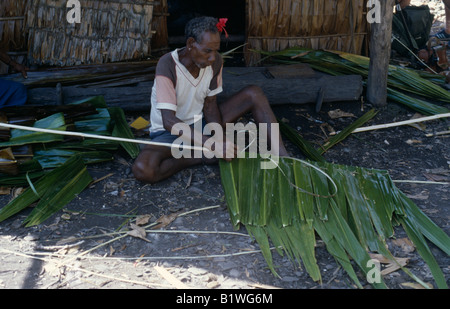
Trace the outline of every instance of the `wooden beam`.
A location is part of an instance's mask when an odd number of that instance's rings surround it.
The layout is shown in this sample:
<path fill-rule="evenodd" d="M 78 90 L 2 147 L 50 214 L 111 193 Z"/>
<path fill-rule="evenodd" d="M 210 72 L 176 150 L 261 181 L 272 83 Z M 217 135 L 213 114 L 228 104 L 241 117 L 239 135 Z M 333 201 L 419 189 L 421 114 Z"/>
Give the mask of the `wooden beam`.
<path fill-rule="evenodd" d="M 350 101 L 359 102 L 363 90 L 362 79 L 361 75 L 329 76 L 325 74 L 313 72 L 314 76 L 307 75 L 303 76 L 293 76 L 289 78 L 269 78 L 267 74 L 268 68 L 262 67 L 247 68 L 243 67 L 226 67 L 223 72 L 224 90 L 218 97 L 219 102 L 225 100 L 246 86 L 253 85 L 261 87 L 272 105 L 287 104 L 303 104 L 316 103 L 318 108 L 321 102 L 327 102 Z M 42 88 L 36 87 L 28 88 L 28 104 L 55 104 L 55 102 L 63 102 L 68 103 L 94 96 L 103 95 L 109 107 L 119 106 L 126 111 L 150 111 L 150 99 L 153 82 L 145 76 L 138 76 L 134 78 L 129 76 L 126 83 L 120 79 L 116 84 L 114 80 L 84 83 L 74 84 L 65 84 L 61 81 L 62 88 L 59 93 L 56 86 Z M 283 72 L 287 77 L 290 71 L 286 69 L 286 71 L 278 70 L 276 76 L 283 76 Z M 271 70 L 275 75 L 275 68 Z"/>
<path fill-rule="evenodd" d="M 375 22 L 371 24 L 370 47 L 370 62 L 367 87 L 367 101 L 377 107 L 381 107 L 387 105 L 387 83 L 388 71 L 391 49 L 391 43 L 392 25 L 394 0 L 383 0 L 378 2 L 380 8 L 381 18 L 379 23 Z"/>
<path fill-rule="evenodd" d="M 223 70 L 224 91 L 218 95 L 218 100 L 226 100 L 246 86 L 254 85 L 259 87 L 263 90 L 271 105 L 290 104 L 300 104 L 317 103 L 320 95 L 323 95 L 321 99 L 324 102 L 355 101 L 359 102 L 361 96 L 363 91 L 362 78 L 360 75 L 330 76 L 325 74 L 313 73 L 313 77 L 305 73 L 305 76 L 293 76 L 286 78 L 271 78 L 267 76 L 269 69 L 262 67 L 254 67 L 248 68 L 230 67 Z M 285 75 L 288 76 L 290 71 L 286 68 Z M 284 76 L 281 69 L 277 75 Z M 295 69 L 299 67 L 294 65 Z"/>

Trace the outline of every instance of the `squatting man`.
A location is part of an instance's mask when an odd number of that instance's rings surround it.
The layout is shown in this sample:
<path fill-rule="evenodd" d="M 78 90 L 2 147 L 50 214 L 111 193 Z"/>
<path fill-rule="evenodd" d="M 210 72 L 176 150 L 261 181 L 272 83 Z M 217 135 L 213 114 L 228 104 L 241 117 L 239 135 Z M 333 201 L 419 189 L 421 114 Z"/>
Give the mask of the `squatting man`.
<path fill-rule="evenodd" d="M 149 183 L 155 183 L 165 179 L 185 168 L 199 164 L 210 164 L 222 159 L 230 161 L 243 151 L 232 140 L 226 130 L 227 124 L 233 124 L 245 114 L 250 113 L 261 130 L 259 137 L 266 142 L 274 158 L 288 155 L 278 130 L 278 123 L 267 98 L 258 86 L 247 86 L 223 102 L 217 103 L 217 95 L 222 92 L 222 80 L 223 60 L 219 52 L 221 40 L 221 34 L 225 28 L 226 19 L 218 19 L 211 17 L 198 17 L 188 22 L 185 28 L 186 46 L 168 53 L 161 57 L 157 65 L 151 98 L 150 131 L 150 139 L 154 142 L 169 144 L 197 145 L 208 150 L 192 155 L 191 151 L 182 150 L 172 147 L 146 145 L 135 160 L 132 170 L 136 179 Z M 206 124 L 216 124 L 211 127 Z M 209 151 L 212 155 L 206 155 Z M 212 136 L 208 135 L 214 131 Z"/>

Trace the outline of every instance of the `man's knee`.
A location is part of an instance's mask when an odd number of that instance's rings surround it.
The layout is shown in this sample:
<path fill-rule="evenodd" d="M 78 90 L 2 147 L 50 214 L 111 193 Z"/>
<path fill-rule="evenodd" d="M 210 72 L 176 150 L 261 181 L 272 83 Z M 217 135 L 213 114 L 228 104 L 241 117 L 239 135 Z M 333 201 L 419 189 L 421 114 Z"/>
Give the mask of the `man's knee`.
<path fill-rule="evenodd" d="M 260 98 L 261 96 L 265 96 L 264 92 L 261 87 L 254 85 L 249 85 L 242 89 L 243 93 L 251 99 L 256 100 Z"/>
<path fill-rule="evenodd" d="M 153 184 L 157 182 L 157 173 L 154 168 L 142 160 L 136 159 L 132 167 L 132 172 L 135 178 L 140 181 Z"/>

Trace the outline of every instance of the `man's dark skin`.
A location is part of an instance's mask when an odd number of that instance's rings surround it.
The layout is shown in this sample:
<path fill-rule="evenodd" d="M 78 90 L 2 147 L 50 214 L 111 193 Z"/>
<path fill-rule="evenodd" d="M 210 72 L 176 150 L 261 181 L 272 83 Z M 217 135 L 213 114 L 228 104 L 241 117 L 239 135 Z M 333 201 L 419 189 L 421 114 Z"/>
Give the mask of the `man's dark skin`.
<path fill-rule="evenodd" d="M 29 69 L 21 64 L 18 63 L 12 60 L 6 52 L 2 50 L 0 50 L 0 60 L 8 65 L 10 65 L 13 69 L 14 70 L 18 72 L 21 72 L 24 78 L 27 78 L 27 72 Z"/>
<path fill-rule="evenodd" d="M 256 124 L 263 123 L 277 123 L 276 118 L 263 91 L 257 86 L 249 86 L 240 91 L 223 103 L 218 104 L 216 96 L 205 98 L 203 112 L 206 123 L 218 123 L 224 128 L 227 123 L 233 123 L 246 113 L 251 112 Z M 136 179 L 149 183 L 155 183 L 167 178 L 185 168 L 202 163 L 202 158 L 183 158 L 177 159 L 173 158 L 169 147 L 148 145 L 141 152 L 135 162 L 132 169 Z M 212 65 L 219 54 L 220 44 L 220 34 L 207 31 L 203 33 L 200 43 L 191 37 L 187 39 L 186 48 L 178 51 L 179 60 L 188 70 L 194 78 L 198 77 L 200 69 Z M 170 132 L 175 124 L 183 122 L 176 117 L 176 112 L 169 110 L 161 110 L 164 128 Z M 228 161 L 237 156 L 237 146 L 224 138 L 223 145 L 223 153 L 215 153 L 217 157 L 221 157 Z M 289 156 L 279 136 L 279 156 Z M 212 137 L 202 135 L 202 143 Z M 268 136 L 271 137 L 270 126 L 268 126 Z M 190 128 L 192 137 L 195 129 Z M 192 144 L 199 144 L 192 140 Z"/>

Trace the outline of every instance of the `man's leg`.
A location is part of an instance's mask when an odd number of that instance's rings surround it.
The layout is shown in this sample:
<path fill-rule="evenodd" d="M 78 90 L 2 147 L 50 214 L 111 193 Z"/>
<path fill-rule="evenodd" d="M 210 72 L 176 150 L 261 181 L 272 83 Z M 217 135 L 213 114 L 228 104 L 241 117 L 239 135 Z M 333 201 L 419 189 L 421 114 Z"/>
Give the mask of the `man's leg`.
<path fill-rule="evenodd" d="M 148 145 L 141 151 L 132 168 L 133 173 L 138 180 L 149 183 L 155 183 L 165 179 L 188 167 L 209 162 L 204 158 L 183 158 L 177 159 L 173 158 L 170 147 L 154 146 Z M 253 86 L 248 86 L 240 91 L 223 103 L 219 104 L 219 108 L 222 116 L 223 126 L 227 123 L 233 123 L 242 116 L 249 112 L 251 113 L 257 124 L 262 123 L 277 123 L 276 118 L 264 93 L 259 87 Z M 287 152 L 280 136 L 279 137 L 279 156 L 288 156 Z M 271 133 L 271 129 L 269 125 L 267 132 L 269 145 L 272 147 L 270 139 Z M 161 140 L 161 142 L 170 142 L 168 141 Z"/>
<path fill-rule="evenodd" d="M 132 171 L 136 179 L 144 182 L 153 184 L 168 178 L 178 172 L 188 167 L 200 164 L 202 163 L 202 159 L 190 158 L 183 158 L 177 159 L 173 158 L 170 147 L 146 145 L 144 149 L 142 149 L 139 155 L 136 159 L 132 167 Z"/>
<path fill-rule="evenodd" d="M 248 112 L 252 113 L 253 118 L 257 124 L 264 123 L 268 124 L 273 123 L 273 124 L 278 122 L 270 106 L 269 102 L 262 89 L 256 86 L 247 86 L 226 101 L 219 104 L 219 108 L 222 115 L 223 126 L 227 123 L 233 123 L 242 116 Z M 279 137 L 279 156 L 288 156 L 288 152 L 287 152 L 280 136 Z M 273 147 L 270 140 L 271 132 L 270 124 L 267 131 L 268 141 L 271 148 Z"/>

